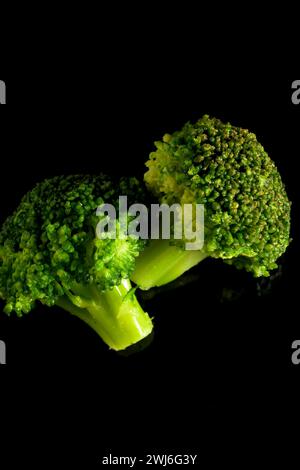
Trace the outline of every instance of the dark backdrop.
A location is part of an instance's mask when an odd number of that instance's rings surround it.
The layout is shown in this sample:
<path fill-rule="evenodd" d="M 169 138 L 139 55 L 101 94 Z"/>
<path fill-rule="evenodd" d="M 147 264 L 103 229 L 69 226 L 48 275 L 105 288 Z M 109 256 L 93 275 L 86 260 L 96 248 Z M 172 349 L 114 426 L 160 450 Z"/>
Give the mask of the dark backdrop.
<path fill-rule="evenodd" d="M 43 178 L 58 174 L 110 172 L 114 174 L 143 174 L 146 157 L 153 147 L 153 141 L 206 113 L 254 131 L 280 169 L 293 205 L 293 241 L 271 280 L 258 281 L 217 261 L 207 260 L 193 270 L 176 289 L 162 291 L 159 296 L 140 295 L 140 302 L 154 315 L 155 333 L 151 343 L 141 351 L 126 355 L 111 352 L 87 326 L 56 308 L 39 307 L 24 319 L 8 318 L 0 312 L 0 338 L 7 343 L 7 367 L 1 369 L 3 408 L 9 418 L 5 433 L 10 442 L 17 439 L 22 461 L 32 461 L 42 451 L 42 458 L 58 462 L 96 462 L 105 453 L 136 455 L 161 449 L 163 452 L 197 450 L 201 458 L 207 452 L 213 462 L 219 451 L 230 454 L 243 439 L 243 427 L 249 419 L 263 437 L 264 422 L 272 422 L 294 397 L 298 368 L 291 363 L 291 343 L 300 337 L 298 302 L 299 229 L 296 223 L 299 208 L 297 164 L 300 149 L 298 136 L 300 108 L 291 103 L 291 82 L 298 77 L 283 79 L 276 76 L 251 78 L 241 71 L 212 73 L 201 67 L 190 67 L 182 61 L 164 57 L 158 62 L 151 57 L 131 56 L 122 51 L 113 61 L 100 56 L 99 63 L 53 73 L 46 65 L 30 75 L 24 72 L 0 77 L 6 80 L 8 105 L 1 109 L 1 223 L 14 208 L 23 194 Z M 12 462 L 17 453 L 8 450 Z"/>

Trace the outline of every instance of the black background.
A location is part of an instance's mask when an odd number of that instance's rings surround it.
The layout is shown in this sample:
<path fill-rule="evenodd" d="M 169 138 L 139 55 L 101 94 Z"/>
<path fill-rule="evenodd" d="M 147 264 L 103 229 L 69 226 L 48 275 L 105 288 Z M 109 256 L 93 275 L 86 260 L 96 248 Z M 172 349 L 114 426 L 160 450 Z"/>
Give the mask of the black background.
<path fill-rule="evenodd" d="M 182 280 L 187 284 L 162 291 L 153 296 L 140 295 L 141 304 L 154 315 L 155 333 L 151 343 L 141 351 L 124 354 L 111 352 L 88 327 L 60 310 L 39 307 L 26 318 L 8 318 L 0 313 L 0 338 L 7 343 L 7 366 L 1 367 L 2 415 L 7 414 L 5 433 L 8 442 L 18 442 L 18 449 L 3 445 L 11 464 L 17 457 L 23 462 L 83 462 L 87 467 L 111 451 L 116 455 L 141 455 L 145 452 L 185 452 L 195 450 L 202 457 L 207 454 L 213 463 L 219 455 L 232 459 L 236 448 L 245 445 L 244 433 L 250 423 L 254 425 L 253 444 L 266 448 L 264 440 L 265 425 L 269 431 L 289 404 L 296 403 L 296 379 L 300 369 L 291 362 L 291 343 L 300 337 L 298 298 L 299 230 L 297 223 L 299 204 L 297 164 L 300 148 L 298 135 L 300 108 L 291 103 L 291 84 L 296 77 L 282 79 L 276 75 L 251 77 L 241 71 L 211 73 L 204 67 L 192 65 L 179 53 L 171 57 L 166 49 L 158 59 L 149 50 L 146 56 L 125 47 L 109 57 L 100 54 L 97 63 L 90 61 L 73 68 L 62 60 L 60 72 L 54 72 L 50 66 L 36 66 L 35 73 L 2 74 L 7 86 L 7 106 L 1 108 L 1 223 L 15 207 L 22 195 L 38 181 L 57 174 L 106 172 L 131 175 L 143 173 L 145 160 L 153 147 L 153 141 L 206 113 L 253 130 L 278 166 L 293 204 L 293 241 L 271 281 L 258 281 L 243 273 L 214 260 L 206 260 Z"/>

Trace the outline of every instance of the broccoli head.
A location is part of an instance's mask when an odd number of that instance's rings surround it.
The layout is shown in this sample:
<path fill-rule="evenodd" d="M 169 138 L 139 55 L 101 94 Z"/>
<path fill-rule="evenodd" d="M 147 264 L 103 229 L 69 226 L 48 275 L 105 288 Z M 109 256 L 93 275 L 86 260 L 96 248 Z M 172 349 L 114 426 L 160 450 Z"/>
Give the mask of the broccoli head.
<path fill-rule="evenodd" d="M 168 282 L 206 257 L 220 258 L 238 268 L 243 268 L 257 277 L 269 275 L 270 271 L 277 267 L 276 261 L 285 251 L 290 241 L 290 203 L 280 175 L 275 165 L 253 133 L 246 130 L 205 115 L 194 124 L 186 123 L 180 131 L 171 134 L 166 134 L 161 141 L 155 143 L 156 151 L 152 152 L 146 165 L 148 169 L 145 175 L 145 181 L 149 190 L 161 203 L 204 204 L 204 248 L 196 252 L 184 251 L 164 240 L 153 241 L 140 257 L 132 279 L 143 288 L 147 288 Z M 148 261 L 156 257 L 155 270 L 149 270 Z"/>
<path fill-rule="evenodd" d="M 0 296 L 6 303 L 4 310 L 8 315 L 14 311 L 20 316 L 29 312 L 33 309 L 37 301 L 50 307 L 56 305 L 60 306 L 83 320 L 93 328 L 112 349 L 123 349 L 147 336 L 152 331 L 152 322 L 137 301 L 129 278 L 134 269 L 136 257 L 144 247 L 144 241 L 132 236 L 110 236 L 109 231 L 103 239 L 96 236 L 96 228 L 99 218 L 96 214 L 96 209 L 104 203 L 110 203 L 117 207 L 118 195 L 127 195 L 130 203 L 143 198 L 143 188 L 136 178 L 125 178 L 115 181 L 104 175 L 93 176 L 85 175 L 61 176 L 45 180 L 24 196 L 18 208 L 5 222 L 0 233 Z M 119 228 L 117 212 L 115 226 Z"/>

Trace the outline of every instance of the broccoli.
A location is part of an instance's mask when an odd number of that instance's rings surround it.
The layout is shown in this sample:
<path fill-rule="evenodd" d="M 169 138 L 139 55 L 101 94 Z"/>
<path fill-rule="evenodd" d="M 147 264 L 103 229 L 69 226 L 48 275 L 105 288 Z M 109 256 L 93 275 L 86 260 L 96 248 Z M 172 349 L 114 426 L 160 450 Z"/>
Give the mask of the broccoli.
<path fill-rule="evenodd" d="M 47 306 L 51 307 L 56 305 L 75 315 L 93 328 L 112 349 L 121 350 L 149 335 L 152 329 L 152 321 L 139 305 L 129 279 L 135 265 L 135 261 L 140 251 L 144 249 L 144 241 L 132 236 L 118 237 L 114 239 L 107 234 L 105 238 L 97 238 L 95 229 L 99 219 L 96 214 L 97 207 L 103 203 L 111 203 L 115 205 L 119 194 L 126 194 L 130 200 L 143 198 L 143 189 L 135 178 L 124 178 L 116 182 L 104 175 L 92 176 L 84 175 L 54 177 L 38 184 L 34 189 L 24 196 L 17 210 L 4 222 L 0 235 L 0 297 L 6 301 L 4 311 L 8 314 L 15 312 L 19 316 L 30 312 L 38 301 Z M 118 216 L 116 222 L 118 227 Z"/>
<path fill-rule="evenodd" d="M 291 206 L 278 170 L 254 134 L 246 130 L 205 115 L 197 122 L 185 124 L 181 130 L 170 135 L 166 134 L 161 141 L 155 142 L 156 150 L 150 154 L 144 179 L 149 190 L 162 203 L 172 204 L 176 203 L 183 204 L 188 203 L 204 205 L 204 247 L 197 251 L 185 251 L 177 240 L 152 240 L 149 245 L 138 258 L 135 270 L 131 278 L 139 286 L 144 289 L 162 285 L 175 279 L 188 269 L 208 257 L 219 258 L 239 268 L 243 268 L 255 276 L 269 276 L 270 271 L 277 267 L 276 261 L 285 251 L 290 241 L 290 210 Z"/>

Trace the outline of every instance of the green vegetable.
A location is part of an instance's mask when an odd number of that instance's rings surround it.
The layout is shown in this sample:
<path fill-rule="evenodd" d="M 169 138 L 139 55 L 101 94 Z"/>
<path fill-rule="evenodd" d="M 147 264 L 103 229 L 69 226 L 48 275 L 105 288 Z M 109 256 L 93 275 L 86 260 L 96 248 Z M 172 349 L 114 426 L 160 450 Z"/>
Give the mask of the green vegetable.
<path fill-rule="evenodd" d="M 180 203 L 204 204 L 204 247 L 198 251 L 186 251 L 178 241 L 153 240 L 138 259 L 135 271 L 131 279 L 144 289 L 164 284 L 176 278 L 185 271 L 207 257 L 220 258 L 240 269 L 244 268 L 255 276 L 269 276 L 270 271 L 277 267 L 276 261 L 285 251 L 290 241 L 290 204 L 278 170 L 254 134 L 247 130 L 223 123 L 219 120 L 206 115 L 194 124 L 188 123 L 179 131 L 171 135 L 165 135 L 163 140 L 155 143 L 157 150 L 151 153 L 147 164 L 148 170 L 145 175 L 145 182 L 151 193 L 162 203 L 172 204 Z"/>
<path fill-rule="evenodd" d="M 135 261 L 140 251 L 144 249 L 145 242 L 130 236 L 114 239 L 108 233 L 106 239 L 98 239 L 95 231 L 99 218 L 96 214 L 97 207 L 108 202 L 117 207 L 118 195 L 127 195 L 129 202 L 140 201 L 143 196 L 141 186 L 135 178 L 124 179 L 116 182 L 105 176 L 77 176 L 57 177 L 41 182 L 32 191 L 25 195 L 16 211 L 5 222 L 0 233 L 0 297 L 6 301 L 5 312 L 9 314 L 14 311 L 19 316 L 30 312 L 38 301 L 50 307 L 58 305 L 81 319 L 93 328 L 110 347 L 116 350 L 123 349 L 147 336 L 152 331 L 152 323 L 148 315 L 143 311 L 136 298 L 129 279 L 135 265 Z M 120 227 L 117 218 L 116 227 Z"/>

